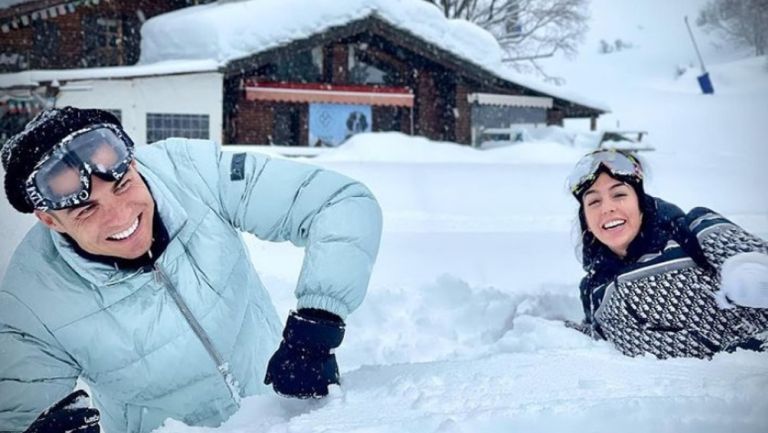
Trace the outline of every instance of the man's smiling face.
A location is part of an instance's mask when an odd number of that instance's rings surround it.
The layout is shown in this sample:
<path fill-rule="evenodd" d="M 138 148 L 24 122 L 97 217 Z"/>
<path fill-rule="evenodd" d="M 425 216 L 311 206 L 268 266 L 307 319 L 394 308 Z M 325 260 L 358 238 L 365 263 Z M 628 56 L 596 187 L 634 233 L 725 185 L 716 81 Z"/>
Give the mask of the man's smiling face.
<path fill-rule="evenodd" d="M 151 194 L 133 162 L 127 173 L 118 181 L 105 181 L 95 175 L 91 177 L 91 189 L 89 199 L 81 205 L 71 208 L 46 212 L 36 210 L 35 215 L 48 227 L 73 238 L 82 249 L 92 254 L 129 259 L 138 258 L 149 250 L 152 243 L 154 204 Z M 59 174 L 62 182 L 67 182 L 67 172 Z"/>

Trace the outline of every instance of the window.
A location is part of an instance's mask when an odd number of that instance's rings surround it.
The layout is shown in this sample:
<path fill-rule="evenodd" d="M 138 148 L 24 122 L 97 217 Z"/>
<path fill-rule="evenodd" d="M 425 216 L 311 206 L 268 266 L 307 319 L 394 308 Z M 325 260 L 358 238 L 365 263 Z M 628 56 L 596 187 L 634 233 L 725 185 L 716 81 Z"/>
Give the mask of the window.
<path fill-rule="evenodd" d="M 155 113 L 147 113 L 147 143 L 150 143 L 172 137 L 196 138 L 205 139 L 209 139 L 209 115 L 205 114 L 177 114 Z"/>
<path fill-rule="evenodd" d="M 366 44 L 362 44 L 363 48 L 350 44 L 348 47 L 348 60 L 349 82 L 355 84 L 366 84 L 370 85 L 381 84 L 390 85 L 399 83 L 402 81 L 398 74 L 392 67 L 377 59 L 373 56 L 367 53 L 368 47 Z"/>
<path fill-rule="evenodd" d="M 112 49 L 117 48 L 121 38 L 122 38 L 122 29 L 121 22 L 115 19 L 97 18 L 96 22 L 97 26 L 97 47 L 100 49 Z"/>
<path fill-rule="evenodd" d="M 287 81 L 316 82 L 321 80 L 323 68 L 322 63 L 322 48 L 316 48 L 314 49 L 291 53 L 287 56 L 283 56 L 275 60 L 270 71 L 268 71 L 269 78 L 275 81 Z"/>
<path fill-rule="evenodd" d="M 112 66 L 125 64 L 125 60 L 123 56 L 124 46 L 124 36 L 123 22 L 118 19 L 98 17 L 98 16 L 88 14 L 83 16 L 82 27 L 83 27 L 84 57 L 81 61 L 83 66 Z"/>
<path fill-rule="evenodd" d="M 473 137 L 473 146 L 482 146 L 483 141 L 518 141 L 524 139 L 524 131 L 547 123 L 547 108 L 471 104 L 471 125 Z M 498 131 L 493 132 L 494 128 Z"/>

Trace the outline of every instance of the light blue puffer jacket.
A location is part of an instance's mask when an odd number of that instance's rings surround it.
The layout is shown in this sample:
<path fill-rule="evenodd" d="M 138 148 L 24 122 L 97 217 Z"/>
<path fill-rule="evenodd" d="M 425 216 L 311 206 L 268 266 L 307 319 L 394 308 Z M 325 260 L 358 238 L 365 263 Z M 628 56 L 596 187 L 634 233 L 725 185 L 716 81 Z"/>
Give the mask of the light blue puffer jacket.
<path fill-rule="evenodd" d="M 345 176 L 308 165 L 251 154 L 238 158 L 209 141 L 172 139 L 136 149 L 139 170 L 148 184 L 171 239 L 152 272 L 128 272 L 82 259 L 60 235 L 38 224 L 28 234 L 15 253 L 0 289 L 0 431 L 22 431 L 46 408 L 72 391 L 79 376 L 90 386 L 96 406 L 102 411 L 102 426 L 107 433 L 151 431 L 169 417 L 194 425 L 217 426 L 238 408 L 237 397 L 270 392 L 262 383 L 267 361 L 277 347 L 282 327 L 268 294 L 254 270 L 239 233 L 243 230 L 269 241 L 290 241 L 306 250 L 296 292 L 299 308 L 321 308 L 345 317 L 362 302 L 378 248 L 381 229 L 381 211 L 367 188 Z"/>

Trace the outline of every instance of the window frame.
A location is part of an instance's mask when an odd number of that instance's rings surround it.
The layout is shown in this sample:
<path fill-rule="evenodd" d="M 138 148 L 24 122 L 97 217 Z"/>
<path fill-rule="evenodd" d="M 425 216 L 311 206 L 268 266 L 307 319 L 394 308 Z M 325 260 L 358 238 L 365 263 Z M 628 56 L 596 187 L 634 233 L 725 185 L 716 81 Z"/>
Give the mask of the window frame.
<path fill-rule="evenodd" d="M 171 113 L 149 112 L 145 115 L 146 135 L 146 142 L 151 143 L 173 137 L 178 137 L 194 139 L 210 139 L 210 121 L 211 115 L 207 113 Z"/>

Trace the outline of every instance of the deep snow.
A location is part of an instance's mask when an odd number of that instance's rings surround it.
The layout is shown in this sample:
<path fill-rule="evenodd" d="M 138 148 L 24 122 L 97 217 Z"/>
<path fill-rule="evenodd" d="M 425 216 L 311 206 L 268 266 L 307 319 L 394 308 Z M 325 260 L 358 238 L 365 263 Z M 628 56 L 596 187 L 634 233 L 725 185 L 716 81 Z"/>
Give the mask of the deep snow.
<path fill-rule="evenodd" d="M 576 204 L 565 189 L 563 179 L 585 148 L 567 139 L 571 134 L 551 132 L 544 141 L 480 151 L 391 133 L 358 136 L 332 153 L 307 161 L 349 174 L 367 183 L 381 201 L 385 223 L 381 250 L 365 302 L 348 320 L 347 337 L 337 353 L 342 372 L 342 385 L 321 401 L 293 401 L 270 395 L 247 398 L 241 410 L 219 429 L 192 428 L 170 419 L 159 431 L 164 433 L 327 432 L 544 432 L 561 431 L 768 432 L 768 354 L 742 353 L 717 355 L 713 360 L 629 358 L 562 325 L 562 319 L 581 320 L 577 283 L 582 274 L 575 252 L 574 225 Z M 599 122 L 604 129 L 646 129 L 656 150 L 644 154 L 651 171 L 646 190 L 687 208 L 700 205 L 712 207 L 762 237 L 768 239 L 768 182 L 766 137 L 768 133 L 768 75 L 765 58 L 743 59 L 735 50 L 716 51 L 695 28 L 716 89 L 715 96 L 700 96 L 695 79 L 697 66 L 675 79 L 675 69 L 696 59 L 681 20 L 684 13 L 693 16 L 703 1 L 633 1 L 592 0 L 592 27 L 580 56 L 572 61 L 556 58 L 544 65 L 567 79 L 567 88 L 606 101 L 614 111 Z M 283 317 L 296 304 L 292 293 L 303 253 L 290 245 L 265 243 L 247 236 L 253 260 Z M 5 201 L 0 202 L 1 231 L 9 240 L 0 251 L 7 255 L 29 222 L 8 211 Z M 606 55 L 596 53 L 599 39 L 631 41 L 634 48 Z M 0 254 L 0 272 L 6 266 Z M 584 128 L 574 121 L 569 127 Z"/>

